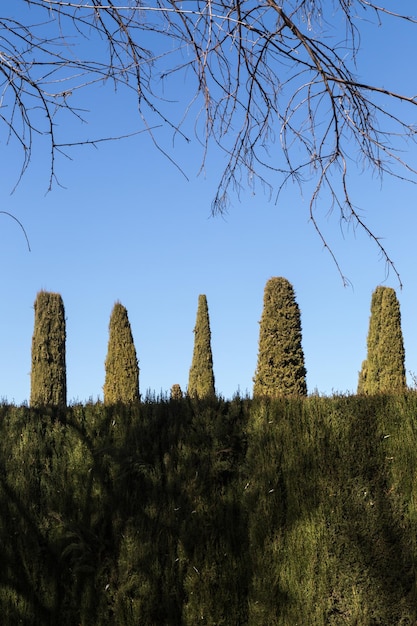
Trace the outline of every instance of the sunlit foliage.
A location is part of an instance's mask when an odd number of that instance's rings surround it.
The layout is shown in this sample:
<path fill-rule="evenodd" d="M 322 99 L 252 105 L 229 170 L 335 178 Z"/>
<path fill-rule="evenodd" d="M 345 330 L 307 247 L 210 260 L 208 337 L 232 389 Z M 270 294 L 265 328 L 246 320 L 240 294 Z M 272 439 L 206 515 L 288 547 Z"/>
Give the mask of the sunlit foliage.
<path fill-rule="evenodd" d="M 358 393 L 370 394 L 400 392 L 406 390 L 405 359 L 405 352 L 401 324 L 400 306 L 394 289 L 384 286 L 378 286 L 372 294 L 371 307 L 371 312 L 367 342 L 367 357 L 362 366 L 358 382 Z"/>
<path fill-rule="evenodd" d="M 214 397 L 215 393 L 215 382 L 213 368 L 213 361 L 211 345 L 211 334 L 208 308 L 206 295 L 199 295 L 196 322 L 194 330 L 194 347 L 193 351 L 192 362 L 189 373 L 188 390 L 188 396 L 198 398 L 205 398 Z"/>
<path fill-rule="evenodd" d="M 34 306 L 35 315 L 34 330 L 32 340 L 31 373 L 31 387 L 30 402 L 31 406 L 54 406 L 65 407 L 67 402 L 66 377 L 66 327 L 64 305 L 60 294 L 42 291 L 37 294 Z"/>
<path fill-rule="evenodd" d="M 126 308 L 120 302 L 116 302 L 113 308 L 110 319 L 108 349 L 105 364 L 105 382 L 103 387 L 104 399 L 105 404 L 113 404 L 119 402 L 129 403 L 139 400 L 139 369 L 136 351 Z"/>
<path fill-rule="evenodd" d="M 293 287 L 288 280 L 282 277 L 275 277 L 268 280 L 264 292 L 264 303 L 260 326 L 258 362 L 254 380 L 254 397 L 305 396 L 307 392 L 306 379 L 306 373 L 302 343 L 301 318 Z"/>

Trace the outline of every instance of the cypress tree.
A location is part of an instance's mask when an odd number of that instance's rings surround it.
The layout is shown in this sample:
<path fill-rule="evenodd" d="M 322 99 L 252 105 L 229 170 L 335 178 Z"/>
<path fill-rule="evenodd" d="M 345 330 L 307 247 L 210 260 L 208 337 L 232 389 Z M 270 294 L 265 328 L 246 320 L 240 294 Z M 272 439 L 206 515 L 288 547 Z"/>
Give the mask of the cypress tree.
<path fill-rule="evenodd" d="M 103 387 L 104 399 L 104 404 L 112 404 L 120 402 L 125 403 L 130 403 L 139 400 L 139 369 L 137 357 L 130 325 L 126 308 L 120 302 L 116 302 L 112 311 L 109 324 L 109 334 L 108 349 L 105 364 L 105 383 Z"/>
<path fill-rule="evenodd" d="M 172 385 L 170 394 L 170 398 L 173 400 L 181 400 L 183 397 L 183 393 L 181 387 L 178 383 Z"/>
<path fill-rule="evenodd" d="M 362 394 L 366 393 L 367 383 L 367 360 L 362 361 L 361 371 L 359 372 L 358 385 L 357 392 L 358 394 Z"/>
<path fill-rule="evenodd" d="M 300 312 L 295 296 L 293 287 L 287 279 L 280 277 L 274 277 L 267 281 L 264 293 L 264 302 L 260 328 L 258 359 L 257 368 L 254 379 L 254 396 L 260 397 L 303 396 L 307 395 L 306 374 L 302 344 L 302 336 Z"/>
<path fill-rule="evenodd" d="M 30 406 L 47 406 L 65 407 L 67 402 L 66 375 L 66 329 L 64 305 L 60 294 L 40 291 L 37 296 L 34 306 L 35 315 L 34 330 L 32 341 L 31 366 L 31 383 Z"/>
<path fill-rule="evenodd" d="M 358 394 L 388 393 L 405 391 L 406 387 L 405 362 L 405 354 L 403 338 L 401 327 L 401 318 L 400 307 L 394 288 L 379 286 L 373 292 L 371 302 L 371 311 L 367 341 L 367 359 L 363 362 L 358 382 Z"/>
<path fill-rule="evenodd" d="M 215 382 L 213 370 L 213 362 L 211 346 L 211 336 L 207 300 L 205 295 L 199 295 L 196 322 L 194 333 L 195 336 L 192 363 L 189 373 L 188 392 L 189 397 L 206 398 L 215 396 Z"/>

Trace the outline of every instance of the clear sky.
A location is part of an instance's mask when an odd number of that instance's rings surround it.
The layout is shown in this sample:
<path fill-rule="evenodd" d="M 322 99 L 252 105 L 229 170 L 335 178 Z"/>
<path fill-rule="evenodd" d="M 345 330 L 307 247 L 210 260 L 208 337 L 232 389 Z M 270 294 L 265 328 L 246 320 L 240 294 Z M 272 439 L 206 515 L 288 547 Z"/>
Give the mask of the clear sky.
<path fill-rule="evenodd" d="M 383 184 L 358 168 L 350 181 L 356 204 L 360 206 L 377 235 L 381 236 L 402 278 L 402 291 L 393 272 L 388 274 L 375 246 L 364 234 L 341 230 L 336 212 L 327 216 L 328 206 L 322 206 L 323 227 L 352 286 L 346 287 L 308 219 L 308 189 L 303 198 L 298 187 L 288 186 L 277 205 L 262 193 L 243 192 L 223 217 L 211 217 L 211 204 L 224 157 L 213 149 L 204 173 L 198 175 L 201 153 L 195 141 L 186 146 L 176 142 L 172 154 L 189 177 L 188 181 L 153 145 L 145 133 L 130 139 L 71 150 L 72 160 L 60 159 L 57 170 L 61 184 L 47 194 L 49 167 L 47 147 L 38 145 L 31 166 L 12 195 L 20 157 L 14 145 L 7 146 L 1 132 L 0 209 L 12 213 L 23 223 L 30 241 L 31 253 L 16 222 L 0 214 L 0 249 L 2 273 L 2 295 L 0 307 L 0 397 L 20 404 L 30 397 L 30 353 L 34 319 L 33 304 L 39 289 L 61 292 L 67 315 L 67 365 L 69 402 L 101 398 L 111 309 L 117 299 L 127 308 L 139 360 L 141 393 L 168 391 L 175 382 L 186 389 L 193 348 L 193 333 L 199 293 L 208 296 L 216 390 L 228 399 L 238 391 L 251 393 L 257 358 L 258 340 L 264 285 L 271 276 L 284 276 L 293 284 L 302 316 L 303 340 L 309 393 L 355 392 L 361 363 L 365 357 L 371 295 L 378 283 L 395 287 L 400 303 L 409 384 L 417 372 L 417 228 L 417 187 L 385 177 Z M 364 24 L 363 50 L 358 67 L 359 77 L 387 87 L 393 85 L 412 95 L 417 93 L 413 61 L 417 56 L 417 26 L 405 25 L 388 30 Z M 140 128 L 132 102 L 122 93 L 114 95 L 109 88 L 98 87 L 88 93 L 88 105 L 91 110 L 89 136 L 113 135 Z M 417 165 L 417 146 L 406 146 L 407 158 Z M 404 2 L 404 11 L 414 8 L 414 1 Z"/>

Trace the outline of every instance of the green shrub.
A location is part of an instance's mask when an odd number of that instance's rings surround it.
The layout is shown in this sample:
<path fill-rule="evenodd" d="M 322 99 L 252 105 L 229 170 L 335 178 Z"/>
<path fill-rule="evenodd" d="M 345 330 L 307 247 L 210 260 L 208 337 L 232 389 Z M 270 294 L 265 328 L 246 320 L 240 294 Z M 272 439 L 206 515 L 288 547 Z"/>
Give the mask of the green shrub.
<path fill-rule="evenodd" d="M 346 624 L 411 626 L 417 622 L 416 572 L 417 568 L 417 393 L 399 395 L 347 396 L 232 401 L 183 399 L 122 405 L 86 404 L 62 409 L 0 406 L 0 543 L 3 549 L 0 576 L 1 625 L 62 626 L 194 626 L 197 622 L 214 625 L 341 626 Z"/>

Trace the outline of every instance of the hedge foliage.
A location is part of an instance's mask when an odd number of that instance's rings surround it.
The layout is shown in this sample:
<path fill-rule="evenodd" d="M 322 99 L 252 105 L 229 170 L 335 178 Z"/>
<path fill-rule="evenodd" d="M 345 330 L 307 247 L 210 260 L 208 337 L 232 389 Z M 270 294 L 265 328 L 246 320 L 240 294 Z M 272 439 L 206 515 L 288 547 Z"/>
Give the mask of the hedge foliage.
<path fill-rule="evenodd" d="M 370 624 L 409 625 L 416 624 L 417 508 L 417 393 L 395 396 L 344 396 L 270 400 L 166 399 L 108 406 L 101 404 L 74 405 L 65 410 L 0 405 L 0 544 L 3 550 L 0 571 L 1 625 L 84 626 L 238 625 L 269 626 Z"/>

